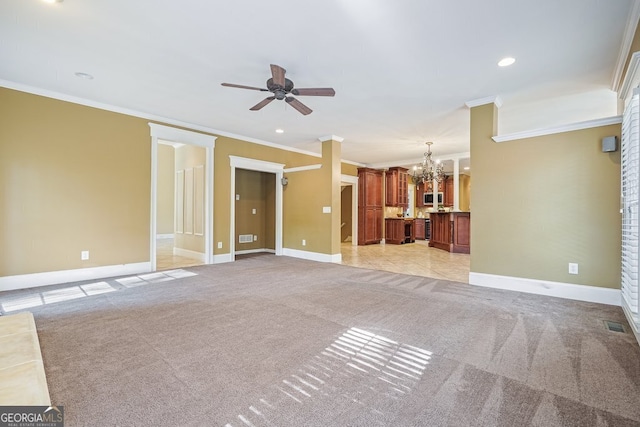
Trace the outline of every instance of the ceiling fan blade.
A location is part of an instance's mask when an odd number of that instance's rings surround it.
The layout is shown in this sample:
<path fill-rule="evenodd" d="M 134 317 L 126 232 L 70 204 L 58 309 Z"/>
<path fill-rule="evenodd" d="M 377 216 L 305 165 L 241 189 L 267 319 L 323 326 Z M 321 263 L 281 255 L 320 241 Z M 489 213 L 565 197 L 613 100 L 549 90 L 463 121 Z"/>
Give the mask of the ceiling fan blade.
<path fill-rule="evenodd" d="M 254 106 L 249 109 L 253 111 L 258 111 L 271 102 L 275 99 L 275 96 L 271 96 L 266 98 Z"/>
<path fill-rule="evenodd" d="M 335 96 L 335 90 L 332 88 L 302 88 L 298 89 L 294 89 L 290 92 L 294 95 L 301 96 Z"/>
<path fill-rule="evenodd" d="M 285 100 L 290 105 L 301 113 L 301 114 L 306 115 L 310 114 L 313 110 L 312 110 L 308 107 L 298 100 L 292 97 L 288 96 Z"/>
<path fill-rule="evenodd" d="M 268 89 L 264 88 L 253 87 L 251 86 L 242 85 L 227 83 L 221 83 L 221 85 L 227 87 L 231 87 L 238 88 L 255 90 L 264 91 L 268 91 Z"/>
<path fill-rule="evenodd" d="M 273 79 L 273 83 L 282 87 L 286 86 L 285 85 L 285 76 L 286 70 L 283 68 L 277 65 L 272 64 L 270 65 Z"/>

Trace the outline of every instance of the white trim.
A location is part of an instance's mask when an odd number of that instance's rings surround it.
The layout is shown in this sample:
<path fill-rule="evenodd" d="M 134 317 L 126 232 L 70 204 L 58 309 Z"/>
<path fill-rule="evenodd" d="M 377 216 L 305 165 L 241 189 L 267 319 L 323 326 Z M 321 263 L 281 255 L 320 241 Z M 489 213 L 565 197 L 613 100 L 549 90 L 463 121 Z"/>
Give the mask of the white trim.
<path fill-rule="evenodd" d="M 627 20 L 623 37 L 615 67 L 614 72 L 612 76 L 611 89 L 617 92 L 620 86 L 625 64 L 630 51 L 633 40 L 640 18 L 640 0 L 634 0 L 629 14 Z"/>
<path fill-rule="evenodd" d="M 234 261 L 233 258 L 230 253 L 225 253 L 227 254 L 218 254 L 213 256 L 213 264 L 218 264 L 232 262 Z"/>
<path fill-rule="evenodd" d="M 171 233 L 173 234 L 158 234 L 156 235 L 156 239 L 164 239 L 175 238 L 175 234 Z"/>
<path fill-rule="evenodd" d="M 501 107 L 503 103 L 499 95 L 495 95 L 468 101 L 464 104 L 469 108 L 471 108 L 483 105 L 494 103 L 498 109 Z"/>
<path fill-rule="evenodd" d="M 314 170 L 322 168 L 322 164 L 314 164 L 312 165 L 311 165 L 296 167 L 282 169 L 284 173 L 291 173 L 296 172 Z"/>
<path fill-rule="evenodd" d="M 284 248 L 282 255 L 286 256 L 314 261 L 322 262 L 335 263 L 342 263 L 342 258 L 340 253 L 331 255 L 307 251 L 303 251 L 294 249 Z"/>
<path fill-rule="evenodd" d="M 189 250 L 182 248 L 174 247 L 173 250 L 173 255 L 180 256 L 188 258 L 197 260 L 204 263 L 206 262 L 206 258 L 205 253 Z"/>
<path fill-rule="evenodd" d="M 520 132 L 492 137 L 493 140 L 497 143 L 548 135 L 580 130 L 622 123 L 622 116 L 613 116 L 611 117 L 603 118 L 563 125 L 546 128 Z"/>
<path fill-rule="evenodd" d="M 208 127 L 169 118 L 126 108 L 116 106 L 91 100 L 44 89 L 34 87 L 6 80 L 0 79 L 0 87 L 3 87 L 19 91 L 90 107 L 118 113 L 153 121 L 162 122 L 166 124 L 192 129 L 193 130 L 241 140 L 257 144 L 316 157 L 322 157 L 321 154 L 278 144 L 272 142 L 232 133 Z"/>
<path fill-rule="evenodd" d="M 352 222 L 351 226 L 352 232 L 352 245 L 357 247 L 358 235 L 358 184 L 359 180 L 358 176 L 345 175 L 343 173 L 341 176 L 341 183 L 345 183 L 352 186 Z"/>
<path fill-rule="evenodd" d="M 481 273 L 469 272 L 469 283 L 473 285 L 520 292 L 550 296 L 617 306 L 621 306 L 621 293 L 620 289 L 615 289 L 548 281 L 542 280 L 497 275 Z"/>
<path fill-rule="evenodd" d="M 341 143 L 344 141 L 344 138 L 334 135 L 328 135 L 326 136 L 320 137 L 317 139 L 321 142 L 324 142 L 332 140 L 334 140 Z"/>
<path fill-rule="evenodd" d="M 0 277 L 0 291 L 5 291 L 30 288 L 50 285 L 97 279 L 152 272 L 150 262 L 135 263 L 96 267 L 56 271 L 10 276 Z"/>
<path fill-rule="evenodd" d="M 403 160 L 394 161 L 390 162 L 378 163 L 369 165 L 368 167 L 378 169 L 387 168 L 399 165 L 400 164 L 408 165 L 412 164 L 421 163 L 423 159 L 423 155 L 422 157 Z M 435 160 L 439 160 L 443 161 L 447 160 L 464 159 L 469 159 L 471 156 L 470 152 L 459 152 L 461 153 L 445 154 L 432 158 Z"/>
<path fill-rule="evenodd" d="M 235 247 L 235 224 L 236 168 L 272 173 L 276 174 L 275 185 L 275 194 L 276 198 L 275 203 L 275 251 L 276 255 L 282 255 L 282 245 L 283 240 L 282 236 L 283 224 L 283 187 L 281 184 L 284 172 L 284 164 L 276 163 L 230 155 L 230 199 L 230 232 L 229 239 L 230 255 L 229 253 L 230 260 L 225 262 L 230 262 L 234 261 Z"/>
<path fill-rule="evenodd" d="M 157 217 L 157 151 L 160 140 L 185 143 L 205 148 L 205 198 L 204 202 L 205 208 L 204 221 L 205 255 L 204 264 L 211 264 L 213 260 L 213 200 L 214 185 L 213 180 L 214 154 L 215 142 L 217 137 L 187 130 L 179 129 L 154 123 L 148 123 L 150 128 L 151 144 L 151 186 L 150 227 L 150 259 L 152 271 L 156 271 L 156 258 L 157 250 L 156 245 Z"/>
<path fill-rule="evenodd" d="M 275 250 L 271 249 L 263 248 L 259 248 L 261 249 L 253 249 L 237 251 L 234 253 L 237 255 L 249 254 L 254 253 L 271 253 L 275 254 Z"/>
<path fill-rule="evenodd" d="M 342 159 L 344 160 L 341 160 L 342 163 L 353 165 L 359 167 L 364 167 L 367 165 L 363 163 Z"/>
<path fill-rule="evenodd" d="M 229 156 L 231 165 L 233 167 L 250 170 L 276 173 L 283 172 L 285 164 L 283 164 L 248 158 L 240 157 L 231 155 Z"/>
<path fill-rule="evenodd" d="M 633 333 L 638 343 L 640 344 L 640 328 L 639 330 L 637 324 L 635 321 L 631 321 L 637 317 L 627 309 L 629 308 L 625 305 L 627 304 L 622 304 L 622 308 L 625 315 L 627 319 Z"/>
<path fill-rule="evenodd" d="M 640 52 L 636 52 L 632 54 L 627 71 L 625 75 L 624 80 L 621 84 L 620 90 L 618 95 L 620 100 L 626 100 L 632 93 L 633 89 L 637 87 L 640 82 Z"/>

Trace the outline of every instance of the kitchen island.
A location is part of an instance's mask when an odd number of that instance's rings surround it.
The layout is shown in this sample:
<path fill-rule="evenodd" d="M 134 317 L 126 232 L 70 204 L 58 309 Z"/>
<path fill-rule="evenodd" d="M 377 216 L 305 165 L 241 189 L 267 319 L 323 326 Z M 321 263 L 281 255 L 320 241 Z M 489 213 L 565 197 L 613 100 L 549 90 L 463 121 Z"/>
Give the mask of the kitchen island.
<path fill-rule="evenodd" d="M 415 242 L 414 219 L 410 218 L 399 217 L 397 218 L 385 218 L 385 243 L 392 244 L 398 244 L 411 243 Z"/>
<path fill-rule="evenodd" d="M 470 212 L 430 212 L 431 232 L 431 238 L 429 241 L 429 246 L 455 253 L 461 253 L 470 254 Z"/>

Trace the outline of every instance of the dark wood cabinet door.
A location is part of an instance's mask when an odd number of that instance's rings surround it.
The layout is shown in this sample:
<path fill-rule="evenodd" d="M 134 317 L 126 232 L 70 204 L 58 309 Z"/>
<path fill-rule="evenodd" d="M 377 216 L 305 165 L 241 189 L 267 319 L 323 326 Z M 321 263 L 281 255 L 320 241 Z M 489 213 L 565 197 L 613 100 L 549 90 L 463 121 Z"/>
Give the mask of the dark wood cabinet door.
<path fill-rule="evenodd" d="M 415 239 L 418 240 L 425 240 L 425 219 L 420 219 L 420 218 L 414 220 L 414 229 Z"/>
<path fill-rule="evenodd" d="M 449 206 L 447 207 L 453 206 L 454 202 L 454 181 L 453 176 L 447 176 L 444 182 L 443 189 L 443 202 L 444 206 Z"/>
<path fill-rule="evenodd" d="M 382 205 L 382 171 L 368 168 L 358 168 L 358 174 L 359 180 L 358 187 L 359 191 L 358 200 L 358 244 L 362 245 L 378 243 L 382 240 L 383 203 Z"/>

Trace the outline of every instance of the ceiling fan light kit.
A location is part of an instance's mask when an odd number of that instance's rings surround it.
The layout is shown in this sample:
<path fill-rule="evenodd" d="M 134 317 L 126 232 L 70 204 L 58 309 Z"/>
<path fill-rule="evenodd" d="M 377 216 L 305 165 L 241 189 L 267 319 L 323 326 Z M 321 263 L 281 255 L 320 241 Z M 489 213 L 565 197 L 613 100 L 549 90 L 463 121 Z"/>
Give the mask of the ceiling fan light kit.
<path fill-rule="evenodd" d="M 278 65 L 272 64 L 270 65 L 272 77 L 266 81 L 266 88 L 262 88 L 250 86 L 228 83 L 222 83 L 222 86 L 261 91 L 264 92 L 270 92 L 274 95 L 266 98 L 249 109 L 252 111 L 258 111 L 270 103 L 274 100 L 283 100 L 303 115 L 308 115 L 313 111 L 308 107 L 297 99 L 289 95 L 302 96 L 335 96 L 335 90 L 332 88 L 306 88 L 294 89 L 294 83 L 285 77 L 286 70 Z"/>

